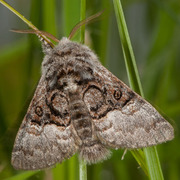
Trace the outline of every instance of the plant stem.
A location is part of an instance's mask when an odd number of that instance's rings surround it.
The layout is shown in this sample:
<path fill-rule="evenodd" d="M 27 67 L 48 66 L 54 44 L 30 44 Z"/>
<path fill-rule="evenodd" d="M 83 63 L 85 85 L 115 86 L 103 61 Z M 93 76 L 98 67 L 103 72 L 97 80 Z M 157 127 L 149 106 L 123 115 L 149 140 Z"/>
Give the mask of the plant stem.
<path fill-rule="evenodd" d="M 9 5 L 9 4 L 2 0 L 0 0 L 0 4 L 1 3 L 12 12 L 22 20 L 30 27 L 35 30 L 38 30 L 34 25 L 23 16 L 17 11 Z"/>
<path fill-rule="evenodd" d="M 156 147 L 147 147 L 149 148 L 145 148 L 143 149 L 145 156 L 145 158 L 147 166 L 149 177 L 149 179 L 153 180 L 157 179 L 158 180 L 162 180 L 164 179 L 160 163 L 157 150 Z"/>
<path fill-rule="evenodd" d="M 140 80 L 136 63 L 134 54 L 131 43 L 128 31 L 125 20 L 123 11 L 120 0 L 114 0 L 114 5 L 118 27 L 120 35 L 121 42 L 122 44 L 123 52 L 126 68 L 129 81 L 130 85 L 131 88 L 138 93 L 143 97 L 144 97 L 142 87 Z"/>
<path fill-rule="evenodd" d="M 80 21 L 81 21 L 86 18 L 86 0 L 81 0 L 81 8 Z M 80 28 L 80 42 L 83 43 L 84 43 L 85 39 L 85 25 L 82 25 Z"/>
<path fill-rule="evenodd" d="M 117 22 L 119 30 L 120 37 L 122 45 L 124 58 L 126 66 L 129 81 L 130 85 L 131 88 L 138 93 L 143 97 L 144 96 L 137 68 L 135 58 L 132 47 L 126 24 L 122 7 L 120 0 L 113 0 L 114 4 L 114 7 L 116 15 Z M 154 179 L 163 180 L 163 176 L 158 156 L 157 152 L 156 147 L 147 147 L 149 148 L 144 148 L 144 157 L 141 151 L 136 150 L 132 152 L 132 153 L 135 158 L 146 174 L 148 172 L 149 179 Z"/>
<path fill-rule="evenodd" d="M 83 159 L 79 158 L 79 180 L 87 180 L 87 168 L 86 163 Z"/>
<path fill-rule="evenodd" d="M 79 158 L 79 180 L 87 180 L 87 168 L 86 163 L 83 159 Z M 81 4 L 80 17 L 80 21 L 81 21 L 86 18 L 86 0 L 81 0 Z M 80 42 L 83 43 L 84 43 L 85 37 L 85 25 L 84 25 L 80 27 Z"/>
<path fill-rule="evenodd" d="M 38 28 L 36 27 L 28 20 L 22 15 L 7 3 L 5 1 L 1 0 L 0 1 L 0 3 L 4 5 L 6 7 L 17 16 L 23 21 L 31 28 L 36 31 L 38 31 Z M 52 48 L 54 46 L 51 41 L 47 38 L 46 37 L 46 36 L 39 34 L 37 35 L 41 36 L 49 45 L 51 45 Z"/>

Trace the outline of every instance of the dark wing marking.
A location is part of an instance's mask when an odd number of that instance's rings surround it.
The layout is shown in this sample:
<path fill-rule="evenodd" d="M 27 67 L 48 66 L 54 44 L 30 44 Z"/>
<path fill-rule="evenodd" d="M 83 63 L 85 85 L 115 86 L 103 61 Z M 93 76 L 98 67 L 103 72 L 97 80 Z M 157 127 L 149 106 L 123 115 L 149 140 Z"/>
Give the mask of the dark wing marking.
<path fill-rule="evenodd" d="M 95 88 L 88 92 L 88 94 L 84 96 L 87 97 L 94 103 L 88 103 L 87 98 L 84 99 L 87 106 L 92 117 L 93 124 L 94 124 L 97 135 L 101 142 L 109 147 L 114 148 L 140 148 L 159 144 L 173 139 L 174 135 L 174 131 L 172 126 L 147 102 L 141 97 L 134 92 L 106 69 L 100 65 L 95 72 L 96 84 L 99 83 L 99 87 L 105 87 L 101 90 L 95 89 Z M 98 95 L 97 100 L 93 99 L 93 91 L 95 92 L 94 94 Z"/>
<path fill-rule="evenodd" d="M 16 138 L 12 154 L 12 165 L 17 169 L 23 169 L 30 170 L 41 169 L 46 168 L 52 166 L 58 162 L 62 162 L 63 160 L 72 156 L 77 151 L 78 147 L 77 142 L 75 142 L 74 131 L 72 126 L 70 122 L 69 116 L 62 107 L 60 101 L 62 100 L 64 104 L 66 103 L 65 99 L 61 93 L 57 91 L 48 94 L 46 88 L 45 79 L 41 78 L 33 98 L 29 107 L 28 112 L 25 117 L 20 128 Z"/>

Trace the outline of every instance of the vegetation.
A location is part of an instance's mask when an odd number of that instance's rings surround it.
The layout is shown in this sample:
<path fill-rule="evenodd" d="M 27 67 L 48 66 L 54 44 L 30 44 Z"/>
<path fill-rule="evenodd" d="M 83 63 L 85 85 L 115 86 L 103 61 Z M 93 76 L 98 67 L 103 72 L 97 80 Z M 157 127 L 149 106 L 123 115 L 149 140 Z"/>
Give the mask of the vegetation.
<path fill-rule="evenodd" d="M 54 35 L 60 39 L 63 36 L 68 36 L 73 27 L 81 20 L 94 14 L 105 9 L 103 15 L 94 22 L 86 25 L 86 34 L 85 43 L 95 51 L 102 63 L 104 65 L 119 78 L 134 89 L 148 100 L 168 120 L 173 124 L 176 132 L 179 127 L 180 109 L 180 83 L 179 79 L 180 75 L 180 56 L 179 52 L 180 40 L 179 32 L 180 32 L 179 22 L 180 9 L 179 0 L 169 1 L 154 0 L 144 1 L 136 0 L 122 1 L 126 22 L 125 23 L 123 17 L 120 1 L 116 0 L 112 1 L 108 0 L 97 1 L 93 0 L 86 2 L 82 0 L 52 0 L 30 1 L 28 5 L 26 1 L 17 1 L 13 5 L 17 10 L 33 23 L 38 29 L 46 31 Z M 40 171 L 17 171 L 12 168 L 10 161 L 12 148 L 17 131 L 27 110 L 30 101 L 40 76 L 40 67 L 43 57 L 40 44 L 37 37 L 33 35 L 16 34 L 8 31 L 13 28 L 20 29 L 28 29 L 27 25 L 19 19 L 6 8 L 0 5 L 0 24 L 1 22 L 0 35 L 0 179 L 11 179 L 15 180 L 32 179 L 65 179 L 72 180 L 79 179 L 79 165 L 83 168 L 81 172 L 85 174 L 81 179 L 84 180 L 86 176 L 84 161 L 79 163 L 77 154 L 76 155 L 51 169 Z M 87 166 L 87 179 L 99 180 L 120 179 L 126 180 L 131 179 L 164 179 L 178 180 L 180 176 L 179 168 L 180 156 L 178 149 L 180 147 L 178 131 L 173 141 L 155 147 L 147 148 L 144 154 L 142 150 L 127 152 L 123 161 L 121 158 L 123 154 L 123 150 L 114 150 L 111 159 L 95 165 Z M 72 39 L 78 41 L 84 42 L 84 28 Z M 130 53 L 122 52 L 123 46 L 128 46 Z M 132 62 L 128 68 L 127 61 Z M 10 25 L 6 26 L 7 18 Z M 129 33 L 130 39 L 126 27 L 126 23 Z M 131 48 L 131 42 L 134 51 L 134 53 Z M 137 65 L 136 70 L 135 58 Z M 139 79 L 138 70 L 140 75 Z M 157 155 L 156 147 L 158 151 Z"/>

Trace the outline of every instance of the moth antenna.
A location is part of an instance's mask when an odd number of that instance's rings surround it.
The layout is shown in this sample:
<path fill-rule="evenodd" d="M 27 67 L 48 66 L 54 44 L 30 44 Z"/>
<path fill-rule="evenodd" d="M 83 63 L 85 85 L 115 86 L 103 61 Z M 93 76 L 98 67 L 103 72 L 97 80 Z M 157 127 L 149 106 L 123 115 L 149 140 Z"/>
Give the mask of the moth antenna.
<path fill-rule="evenodd" d="M 69 39 L 71 39 L 79 28 L 85 24 L 87 24 L 91 22 L 93 20 L 100 16 L 104 11 L 105 10 L 102 11 L 97 13 L 81 21 L 77 24 L 75 25 L 73 29 L 72 29 L 70 34 L 68 38 Z"/>
<path fill-rule="evenodd" d="M 54 41 L 59 43 L 59 39 L 58 39 L 53 35 L 47 32 L 39 30 L 38 31 L 34 30 L 15 30 L 13 29 L 10 31 L 18 33 L 23 33 L 34 34 L 39 35 L 40 34 L 45 36 L 53 40 Z"/>
<path fill-rule="evenodd" d="M 55 41 L 55 42 L 59 42 L 59 41 L 56 37 L 49 33 L 43 31 L 37 30 L 32 29 L 34 30 L 17 30 L 14 29 L 10 30 L 10 31 L 18 33 L 32 34 L 36 34 L 45 47 L 48 48 L 49 45 L 49 48 L 54 48 L 54 44 L 46 37 L 48 37 Z"/>
<path fill-rule="evenodd" d="M 43 31 L 38 31 L 43 35 L 44 35 L 49 38 L 58 43 L 59 43 L 60 40 L 58 39 L 53 35 L 47 32 Z"/>

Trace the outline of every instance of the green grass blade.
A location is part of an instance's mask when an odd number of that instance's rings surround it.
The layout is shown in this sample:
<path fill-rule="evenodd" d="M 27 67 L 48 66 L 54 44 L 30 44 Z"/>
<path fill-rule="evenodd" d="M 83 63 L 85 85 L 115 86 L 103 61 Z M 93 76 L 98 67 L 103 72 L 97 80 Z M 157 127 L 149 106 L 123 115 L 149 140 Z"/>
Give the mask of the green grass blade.
<path fill-rule="evenodd" d="M 25 180 L 30 177 L 38 173 L 40 171 L 26 171 L 28 172 L 24 172 L 11 177 L 4 180 Z"/>
<path fill-rule="evenodd" d="M 146 175 L 148 175 L 148 172 L 145 160 L 144 154 L 142 150 L 138 149 L 139 150 L 132 150 L 131 152 L 136 160 L 143 170 Z"/>
<path fill-rule="evenodd" d="M 123 51 L 124 58 L 126 66 L 128 77 L 131 88 L 141 95 L 142 96 L 143 96 L 143 92 L 142 87 L 138 73 L 138 72 L 134 55 L 130 39 L 123 12 L 120 0 L 114 0 L 114 5 L 116 16 L 118 26 L 121 40 Z"/>
<path fill-rule="evenodd" d="M 30 27 L 35 30 L 38 30 L 34 25 L 23 16 L 17 11 L 9 5 L 9 4 L 2 0 L 0 0 L 1 5 L 2 4 L 17 16 L 23 21 Z"/>
<path fill-rule="evenodd" d="M 99 51 L 99 58 L 102 64 L 105 65 L 106 65 L 107 61 L 106 60 L 107 54 L 107 50 L 108 44 L 107 46 L 108 40 L 108 35 L 110 20 L 110 16 L 105 17 L 107 18 L 102 18 L 99 23 L 100 23 L 100 28 L 101 34 L 99 40 L 99 47 L 98 45 Z M 103 0 L 102 3 L 102 9 L 105 9 L 105 11 L 103 15 L 107 12 L 110 10 L 106 8 L 108 7 L 112 7 L 109 5 L 111 5 L 109 0 Z"/>
<path fill-rule="evenodd" d="M 163 176 L 160 163 L 159 160 L 159 159 L 156 147 L 147 147 L 149 148 L 144 148 L 144 152 L 147 166 L 148 168 L 149 179 L 154 180 L 162 180 L 164 179 Z"/>
<path fill-rule="evenodd" d="M 122 43 L 123 53 L 125 61 L 128 76 L 130 85 L 133 90 L 134 90 L 142 96 L 144 96 L 139 76 L 133 51 L 131 44 L 130 39 L 127 28 L 123 12 L 120 0 L 114 0 L 114 5 L 116 16 L 118 27 L 119 28 L 120 38 Z M 138 159 L 137 156 L 135 157 L 137 161 L 140 165 L 141 166 L 146 164 L 148 173 L 150 179 L 160 179 L 162 180 L 163 178 L 162 172 L 158 156 L 157 151 L 155 147 L 152 147 L 148 148 L 144 148 L 145 161 L 144 159 L 140 153 Z M 144 170 L 143 166 L 142 169 Z"/>
<path fill-rule="evenodd" d="M 87 167 L 86 163 L 83 159 L 79 158 L 79 179 L 82 180 L 87 180 Z M 86 18 L 86 0 L 81 0 L 81 4 L 80 17 L 80 21 L 81 21 Z M 85 25 L 84 25 L 80 27 L 80 39 L 79 41 L 83 43 L 84 43 L 85 37 Z"/>
<path fill-rule="evenodd" d="M 80 17 L 80 0 L 72 0 L 74 1 L 68 0 L 63 0 L 63 18 L 64 22 L 63 23 L 64 30 L 64 34 L 67 38 L 68 37 L 71 31 L 76 24 L 79 23 Z M 73 39 L 79 41 L 80 36 L 79 32 L 77 35 L 73 37 Z"/>
<path fill-rule="evenodd" d="M 54 0 L 48 1 L 50 0 L 44 0 L 42 4 L 43 8 L 43 29 L 48 32 L 54 35 L 55 37 L 57 34 L 57 28 L 55 20 L 56 19 L 55 16 L 56 5 L 56 1 Z"/>
<path fill-rule="evenodd" d="M 5 1 L 1 0 L 0 1 L 1 5 L 2 4 L 17 16 L 23 21 L 31 28 L 36 31 L 38 31 L 38 28 L 36 27 L 28 20 L 22 15 L 7 3 Z M 40 36 L 53 47 L 53 45 L 46 36 L 39 34 L 39 36 Z"/>
<path fill-rule="evenodd" d="M 68 171 L 72 173 L 69 173 L 68 176 L 68 180 L 73 180 L 77 179 L 78 175 L 77 170 L 78 170 L 77 165 L 78 161 L 77 160 L 77 156 L 75 155 L 69 159 L 68 162 Z"/>
<path fill-rule="evenodd" d="M 79 158 L 79 180 L 87 180 L 87 169 L 86 162 L 82 159 Z"/>
<path fill-rule="evenodd" d="M 62 180 L 66 180 L 67 179 L 66 174 L 66 162 L 61 163 L 63 164 L 57 164 L 55 168 L 52 169 L 53 179 L 53 180 L 57 180 L 61 179 Z"/>
<path fill-rule="evenodd" d="M 81 21 L 86 18 L 86 0 L 81 0 L 81 6 L 80 21 Z M 85 37 L 85 25 L 84 25 L 80 27 L 80 42 L 83 43 L 84 43 Z"/>
<path fill-rule="evenodd" d="M 82 0 L 83 1 L 77 0 L 72 1 L 70 0 L 64 0 L 63 3 L 63 8 L 64 30 L 64 34 L 65 36 L 69 36 L 70 33 L 74 26 L 78 23 L 83 19 L 85 18 L 86 6 L 86 2 Z M 81 179 L 82 177 L 82 180 L 86 180 L 87 178 L 86 166 L 84 162 L 80 161 L 79 162 L 79 174 Z M 84 36 L 85 28 L 84 30 L 82 26 L 80 33 L 73 37 L 73 39 L 80 42 L 80 41 L 84 42 Z M 71 173 L 75 174 L 76 167 L 75 165 L 77 164 L 75 160 L 77 159 L 74 159 L 75 162 L 71 162 L 71 164 L 68 164 L 69 170 L 71 170 Z M 76 178 L 71 175 L 72 176 L 68 178 L 71 179 Z"/>

